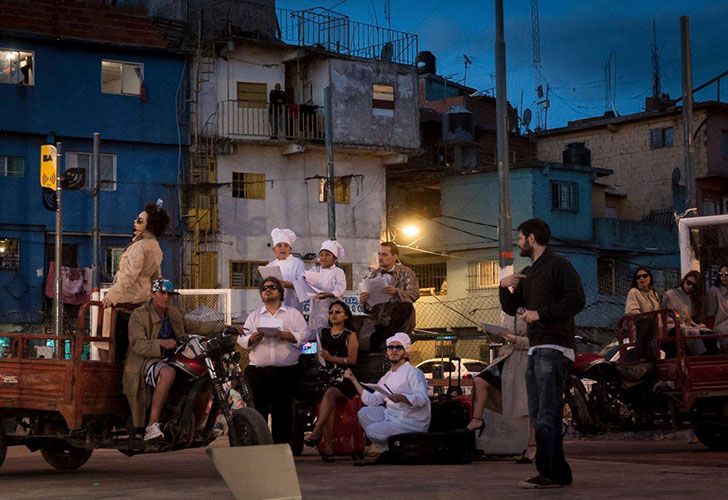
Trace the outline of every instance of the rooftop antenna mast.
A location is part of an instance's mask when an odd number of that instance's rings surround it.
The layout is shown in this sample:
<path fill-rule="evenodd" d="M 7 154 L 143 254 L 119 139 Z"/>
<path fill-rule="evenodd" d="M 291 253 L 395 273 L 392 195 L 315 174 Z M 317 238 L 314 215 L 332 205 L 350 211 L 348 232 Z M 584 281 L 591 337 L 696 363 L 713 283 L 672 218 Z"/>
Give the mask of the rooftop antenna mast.
<path fill-rule="evenodd" d="M 652 82 L 652 96 L 655 100 L 659 100 L 662 92 L 661 89 L 659 57 L 656 35 L 656 24 L 653 18 L 653 33 L 652 56 L 652 71 L 653 75 Z"/>
<path fill-rule="evenodd" d="M 616 99 L 616 54 L 614 50 L 610 50 L 609 56 L 604 66 L 604 76 L 605 98 L 605 112 L 612 111 L 616 114 L 616 107 L 615 103 Z"/>
<path fill-rule="evenodd" d="M 463 54 L 464 62 L 464 74 L 463 85 L 467 86 L 467 72 L 468 66 L 472 64 L 472 60 L 465 54 Z"/>
<path fill-rule="evenodd" d="M 541 73 L 540 38 L 539 16 L 538 7 L 538 0 L 531 0 L 532 34 L 532 42 L 533 54 L 532 63 L 536 83 L 537 101 L 539 108 L 537 112 L 537 119 L 536 130 L 545 130 L 547 127 L 547 114 L 549 105 L 548 90 L 544 95 L 543 86 L 543 81 Z"/>
<path fill-rule="evenodd" d="M 391 20 L 392 16 L 391 7 L 391 0 L 385 0 L 384 5 L 384 14 L 388 29 L 391 30 Z"/>

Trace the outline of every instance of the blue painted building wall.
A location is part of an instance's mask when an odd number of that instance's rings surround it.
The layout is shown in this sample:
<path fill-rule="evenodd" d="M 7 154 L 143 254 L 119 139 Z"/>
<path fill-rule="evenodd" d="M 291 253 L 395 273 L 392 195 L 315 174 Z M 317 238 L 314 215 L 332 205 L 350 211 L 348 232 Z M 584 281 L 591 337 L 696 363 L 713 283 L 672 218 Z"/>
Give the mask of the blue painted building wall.
<path fill-rule="evenodd" d="M 20 271 L 0 271 L 0 310 L 38 311 L 43 303 L 42 289 L 47 269 L 46 241 L 53 242 L 54 214 L 43 207 L 39 182 L 40 144 L 62 141 L 64 152 L 92 152 L 92 133 L 101 133 L 101 154 L 116 154 L 117 190 L 100 192 L 101 266 L 105 246 L 124 247 L 130 240 L 133 220 L 147 203 L 161 198 L 173 221 L 167 237 L 161 242 L 164 253 L 163 270 L 165 275 L 178 279 L 179 261 L 179 228 L 178 181 L 187 151 L 185 56 L 164 51 L 132 49 L 82 43 L 66 43 L 30 38 L 11 38 L 0 36 L 0 47 L 34 52 L 34 86 L 0 84 L 0 155 L 24 157 L 25 172 L 23 177 L 0 177 L 0 194 L 4 208 L 0 213 L 0 238 L 20 238 Z M 64 191 L 63 199 L 65 243 L 78 245 L 78 266 L 90 266 L 93 260 L 90 233 L 92 228 L 93 200 L 89 191 Z M 101 90 L 101 59 L 144 64 L 144 84 L 147 96 L 146 103 L 138 96 L 103 94 Z"/>

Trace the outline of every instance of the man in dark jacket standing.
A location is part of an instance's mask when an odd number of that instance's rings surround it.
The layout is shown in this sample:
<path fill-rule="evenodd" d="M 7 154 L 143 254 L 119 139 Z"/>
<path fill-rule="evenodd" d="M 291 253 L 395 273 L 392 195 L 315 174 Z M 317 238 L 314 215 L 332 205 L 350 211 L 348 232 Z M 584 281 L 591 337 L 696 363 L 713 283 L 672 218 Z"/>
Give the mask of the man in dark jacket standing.
<path fill-rule="evenodd" d="M 564 457 L 562 431 L 563 396 L 574 359 L 575 329 L 574 316 L 582 310 L 585 304 L 585 297 L 581 281 L 576 271 L 567 259 L 554 253 L 547 245 L 551 236 L 548 224 L 538 219 L 530 219 L 520 224 L 518 243 L 520 255 L 531 259 L 532 264 L 520 273 L 510 275 L 500 281 L 499 296 L 502 309 L 508 314 L 515 315 L 518 309 L 524 308 L 523 318 L 527 323 L 527 332 L 530 345 L 526 378 L 530 418 L 535 429 L 537 445 L 536 465 L 539 474 L 518 484 L 524 488 L 546 488 L 561 487 L 572 483 L 572 472 Z"/>

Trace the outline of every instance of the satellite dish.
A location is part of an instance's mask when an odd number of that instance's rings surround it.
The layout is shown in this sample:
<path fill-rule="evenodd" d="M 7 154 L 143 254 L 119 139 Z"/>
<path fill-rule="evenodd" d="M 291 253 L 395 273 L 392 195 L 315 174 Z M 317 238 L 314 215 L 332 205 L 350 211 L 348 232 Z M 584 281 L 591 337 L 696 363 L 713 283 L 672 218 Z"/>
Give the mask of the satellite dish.
<path fill-rule="evenodd" d="M 532 118 L 532 113 L 530 109 L 526 108 L 523 112 L 522 118 L 521 120 L 524 126 L 524 127 L 528 128 Z"/>

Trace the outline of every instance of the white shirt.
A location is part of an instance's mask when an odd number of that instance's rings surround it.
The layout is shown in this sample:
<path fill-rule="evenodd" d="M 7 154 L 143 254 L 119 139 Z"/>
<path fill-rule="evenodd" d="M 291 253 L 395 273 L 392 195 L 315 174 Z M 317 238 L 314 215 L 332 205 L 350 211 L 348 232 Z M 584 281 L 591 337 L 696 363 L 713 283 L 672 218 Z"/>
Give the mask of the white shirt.
<path fill-rule="evenodd" d="M 431 407 L 428 395 L 428 385 L 423 372 L 409 363 L 406 362 L 395 371 L 389 371 L 378 381 L 378 385 L 389 389 L 392 393 L 404 395 L 410 402 L 411 406 L 404 403 L 396 403 L 390 400 L 380 393 L 376 392 L 371 393 L 365 389 L 360 397 L 364 405 L 371 406 L 385 405 L 385 420 L 394 422 L 418 429 L 423 432 L 429 428 L 431 416 Z"/>
<path fill-rule="evenodd" d="M 553 349 L 561 352 L 565 357 L 569 359 L 573 362 L 575 361 L 575 353 L 574 349 L 573 349 L 555 344 L 543 344 L 530 347 L 528 351 L 529 357 L 536 350 L 546 348 Z"/>
<path fill-rule="evenodd" d="M 332 293 L 336 298 L 319 299 L 315 297 L 311 297 L 311 304 L 309 314 L 309 326 L 312 334 L 320 334 L 320 329 L 328 326 L 328 308 L 332 302 L 343 297 L 346 289 L 346 278 L 344 270 L 334 265 L 328 268 L 322 268 L 318 266 L 309 271 L 317 272 L 320 276 L 320 281 L 313 285 L 322 291 Z"/>
<path fill-rule="evenodd" d="M 258 367 L 275 366 L 291 366 L 297 364 L 300 353 L 300 346 L 306 342 L 308 335 L 307 326 L 304 318 L 298 310 L 281 305 L 274 315 L 270 314 L 264 306 L 251 313 L 247 318 L 243 327 L 243 334 L 238 337 L 238 344 L 245 349 L 250 349 L 249 357 L 250 364 Z M 283 330 L 291 332 L 296 339 L 296 343 L 279 340 L 273 337 L 265 337 L 251 348 L 249 346 L 250 336 L 257 331 L 257 327 L 262 317 L 274 318 L 282 320 Z"/>
<path fill-rule="evenodd" d="M 304 264 L 302 260 L 297 258 L 291 254 L 284 260 L 275 259 L 269 262 L 268 266 L 276 265 L 280 267 L 281 273 L 284 281 L 288 281 L 292 282 L 302 277 L 305 270 Z M 294 289 L 286 289 L 284 291 L 284 297 L 283 304 L 301 311 L 301 306 Z"/>

